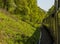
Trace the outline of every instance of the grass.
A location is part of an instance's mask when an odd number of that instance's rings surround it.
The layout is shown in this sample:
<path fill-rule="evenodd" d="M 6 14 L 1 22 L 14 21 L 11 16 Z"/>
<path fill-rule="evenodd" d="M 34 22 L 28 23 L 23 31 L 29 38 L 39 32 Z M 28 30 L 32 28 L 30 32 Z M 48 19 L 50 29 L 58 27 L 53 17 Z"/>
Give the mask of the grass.
<path fill-rule="evenodd" d="M 36 30 L 37 29 L 33 27 L 29 24 L 25 22 L 24 22 L 17 18 L 17 20 L 15 16 L 14 19 L 11 13 L 11 15 L 7 14 L 5 13 L 7 12 L 1 11 L 0 12 L 0 44 L 24 44 L 24 42 L 26 42 L 28 38 L 29 38 L 33 35 Z"/>

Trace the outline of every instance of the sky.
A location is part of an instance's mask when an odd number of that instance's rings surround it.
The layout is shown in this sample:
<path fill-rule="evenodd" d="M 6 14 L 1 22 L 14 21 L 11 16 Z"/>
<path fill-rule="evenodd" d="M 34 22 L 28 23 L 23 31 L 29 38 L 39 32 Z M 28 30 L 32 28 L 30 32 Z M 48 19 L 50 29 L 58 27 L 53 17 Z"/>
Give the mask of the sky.
<path fill-rule="evenodd" d="M 51 8 L 53 4 L 54 6 L 54 0 L 38 0 L 37 3 L 38 6 L 46 11 L 50 10 L 48 9 Z"/>

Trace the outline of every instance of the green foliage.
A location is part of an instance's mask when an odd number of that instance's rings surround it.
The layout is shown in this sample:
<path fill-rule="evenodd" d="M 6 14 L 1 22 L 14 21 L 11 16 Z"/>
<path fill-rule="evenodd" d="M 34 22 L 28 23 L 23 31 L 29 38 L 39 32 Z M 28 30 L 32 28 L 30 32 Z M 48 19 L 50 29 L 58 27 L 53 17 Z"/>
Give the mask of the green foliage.
<path fill-rule="evenodd" d="M 22 21 L 17 19 L 18 21 L 15 20 L 14 18 L 11 18 L 10 16 L 8 16 L 5 13 L 0 12 L 0 15 L 1 17 L 0 17 L 0 30 L 1 32 L 0 32 L 0 35 L 2 33 L 3 36 L 2 37 L 2 40 L 4 40 L 4 39 L 8 41 L 6 41 L 7 42 L 7 44 L 10 44 L 12 42 L 12 44 L 14 44 L 14 39 L 17 42 L 18 39 L 19 39 L 19 42 L 21 40 L 23 41 L 23 38 L 21 38 L 21 36 L 23 34 L 24 37 L 25 38 L 26 35 L 28 37 L 32 36 L 32 35 L 36 29 L 29 24 L 28 24 Z M 26 38 L 27 40 L 28 38 Z M 18 21 L 20 21 L 18 22 Z M 8 40 L 8 39 L 10 39 Z M 28 33 L 28 34 L 27 34 Z M 4 34 L 4 35 L 3 34 Z M 3 41 L 4 42 L 4 41 Z M 5 44 L 5 43 L 4 44 Z"/>
<path fill-rule="evenodd" d="M 1 44 L 31 44 L 31 42 L 32 42 L 32 44 L 33 44 L 33 42 L 34 42 L 34 44 L 37 43 L 37 40 L 39 39 L 40 33 L 39 33 L 40 31 L 39 31 L 39 28 L 40 27 L 43 20 L 45 18 L 46 14 L 45 11 L 37 6 L 37 1 L 36 0 L 19 0 L 17 1 L 17 0 L 1 0 L 1 3 L 0 3 L 0 30 L 1 31 L 0 34 L 1 34 L 1 38 L 0 41 L 2 41 L 3 40 L 3 42 L 1 42 Z M 5 8 L 3 9 L 3 8 Z M 33 40 L 31 41 L 31 40 Z M 34 41 L 32 42 L 32 41 Z M 7 11 L 6 11 L 7 10 Z M 30 38 L 31 38 L 31 39 Z"/>
<path fill-rule="evenodd" d="M 55 13 L 55 6 L 53 5 L 49 10 L 47 13 L 47 16 L 45 17 L 47 17 L 52 14 Z"/>

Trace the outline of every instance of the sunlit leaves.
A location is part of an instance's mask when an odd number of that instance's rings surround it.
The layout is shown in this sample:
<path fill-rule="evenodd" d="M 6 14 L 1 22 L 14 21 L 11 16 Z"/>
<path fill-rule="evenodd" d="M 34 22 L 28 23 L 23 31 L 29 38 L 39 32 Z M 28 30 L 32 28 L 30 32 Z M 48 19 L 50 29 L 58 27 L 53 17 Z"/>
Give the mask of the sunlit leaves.
<path fill-rule="evenodd" d="M 20 44 L 24 44 L 24 42 L 26 42 L 28 38 L 30 38 L 31 36 L 33 36 L 34 32 L 37 30 L 37 28 L 39 28 L 41 26 L 41 24 L 44 18 L 45 18 L 46 13 L 45 12 L 44 10 L 43 10 L 37 6 L 37 1 L 36 0 L 19 0 L 17 1 L 17 0 L 7 0 L 6 1 L 5 0 L 3 1 L 1 0 L 0 6 L 1 6 L 2 9 L 4 8 L 3 13 L 0 13 L 0 18 L 3 18 L 4 20 L 0 22 L 0 25 L 1 26 L 0 29 L 2 30 L 3 29 L 5 31 L 5 34 L 7 35 L 5 36 L 5 40 L 7 42 L 7 44 L 15 44 L 16 43 L 16 44 L 19 44 L 20 43 Z M 32 40 L 35 42 L 37 40 L 38 36 L 36 38 L 34 34 L 34 37 L 33 38 L 35 38 L 36 40 L 33 39 L 31 39 Z M 28 43 L 25 44 L 30 44 L 30 39 Z M 7 10 L 7 11 L 4 11 L 4 10 Z M 7 12 L 8 14 L 5 13 Z M 38 33 L 41 34 L 37 31 Z M 7 37 L 9 37 L 7 38 Z M 8 39 L 10 39 L 8 40 Z M 7 37 L 6 36 L 7 36 Z"/>

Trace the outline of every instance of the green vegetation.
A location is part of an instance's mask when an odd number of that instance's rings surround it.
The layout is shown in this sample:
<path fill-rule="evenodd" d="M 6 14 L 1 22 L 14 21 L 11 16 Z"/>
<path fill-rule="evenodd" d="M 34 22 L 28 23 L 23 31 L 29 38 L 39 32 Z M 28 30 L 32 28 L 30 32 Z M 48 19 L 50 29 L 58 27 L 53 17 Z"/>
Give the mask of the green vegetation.
<path fill-rule="evenodd" d="M 54 31 L 55 19 L 54 21 L 54 16 L 51 15 L 53 11 L 54 14 L 55 10 L 54 12 L 54 6 L 51 7 L 48 12 L 45 12 L 44 10 L 37 6 L 37 0 L 17 0 L 19 1 L 15 0 L 0 0 L 0 44 L 37 44 L 38 40 L 40 36 L 40 30 L 41 24 L 43 24 L 49 28 L 49 29 L 53 29 L 53 30 L 52 32 L 55 33 L 53 31 Z M 59 16 L 59 20 L 60 18 L 60 11 L 58 12 L 59 14 L 58 13 Z M 59 23 L 60 25 L 60 20 Z"/>
<path fill-rule="evenodd" d="M 34 27 L 31 26 L 31 25 L 22 21 L 17 19 L 17 20 L 12 17 L 8 16 L 9 14 L 8 15 L 3 12 L 0 12 L 0 33 L 1 35 L 0 36 L 1 36 L 1 38 L 0 41 L 2 41 L 2 42 L 7 42 L 7 44 L 13 44 L 15 40 L 16 41 L 17 39 L 19 39 L 20 42 L 22 40 L 21 35 L 24 36 L 24 39 L 27 39 L 27 38 L 25 38 L 26 36 L 29 37 L 32 36 L 33 33 L 34 33 L 34 31 L 36 30 Z M 9 43 L 9 42 L 12 42 L 12 43 Z M 20 38 L 18 38 L 19 36 Z M 10 39 L 8 40 L 8 39 Z M 16 38 L 17 37 L 17 38 Z M 20 38 L 21 38 L 21 39 Z M 3 40 L 3 41 L 2 41 Z M 5 44 L 5 43 L 4 43 Z"/>
<path fill-rule="evenodd" d="M 0 0 L 0 44 L 37 44 L 37 40 L 39 39 L 40 35 L 39 27 L 40 27 L 42 22 L 45 17 L 46 14 L 44 10 L 43 10 L 37 6 L 37 1 L 35 0 L 17 0 L 19 1 L 15 0 Z"/>

